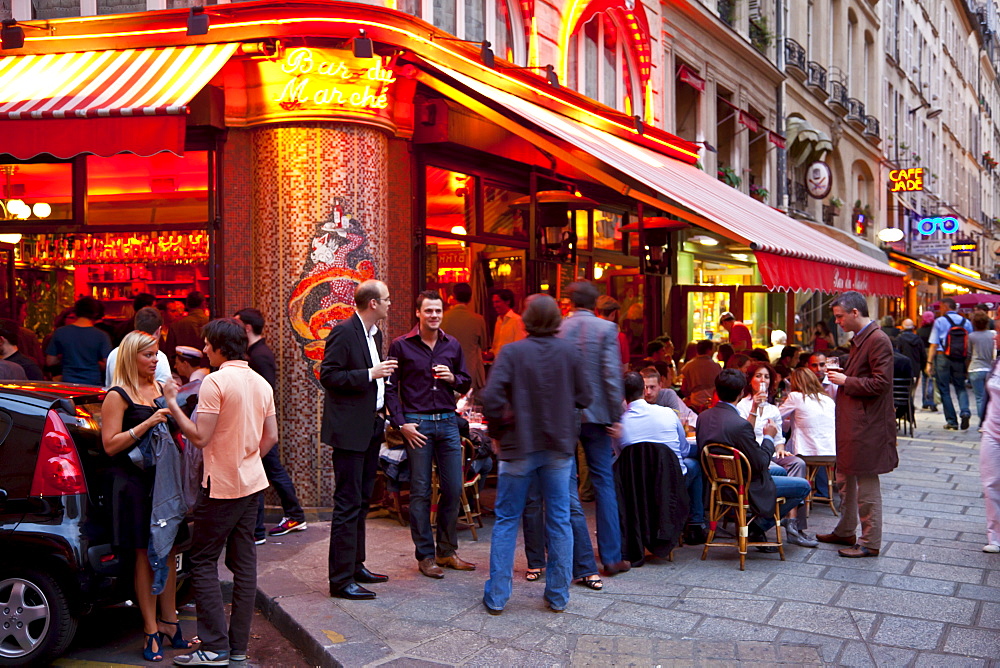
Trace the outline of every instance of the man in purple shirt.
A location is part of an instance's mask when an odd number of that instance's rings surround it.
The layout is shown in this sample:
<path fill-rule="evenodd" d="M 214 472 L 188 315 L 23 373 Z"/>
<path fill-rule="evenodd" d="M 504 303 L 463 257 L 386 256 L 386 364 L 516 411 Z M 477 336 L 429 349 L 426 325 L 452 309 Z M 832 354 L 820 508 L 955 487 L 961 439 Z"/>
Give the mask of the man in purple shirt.
<path fill-rule="evenodd" d="M 398 359 L 398 367 L 386 384 L 385 401 L 391 423 L 400 429 L 406 441 L 411 480 L 410 525 L 420 572 L 430 578 L 444 578 L 442 565 L 459 570 L 475 570 L 475 564 L 464 561 L 457 556 L 457 521 L 462 482 L 462 447 L 458 429 L 455 394 L 464 394 L 472 386 L 460 342 L 440 329 L 444 303 L 437 291 L 423 291 L 416 298 L 418 325 L 407 334 L 394 340 L 390 346 L 389 359 Z M 432 462 L 437 463 L 440 492 L 437 514 L 437 546 L 430 521 Z"/>

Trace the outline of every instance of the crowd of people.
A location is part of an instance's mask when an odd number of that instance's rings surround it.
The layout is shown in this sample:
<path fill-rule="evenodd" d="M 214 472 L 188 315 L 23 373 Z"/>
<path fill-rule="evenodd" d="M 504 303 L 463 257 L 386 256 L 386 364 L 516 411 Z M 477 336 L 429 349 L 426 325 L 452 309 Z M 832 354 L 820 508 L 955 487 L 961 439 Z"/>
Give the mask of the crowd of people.
<path fill-rule="evenodd" d="M 677 545 L 713 542 L 718 527 L 706 519 L 708 479 L 702 467 L 703 450 L 721 445 L 738 450 L 750 465 L 748 540 L 764 553 L 778 550 L 765 536 L 774 527 L 776 498 L 785 499 L 777 512 L 786 542 L 811 550 L 821 542 L 839 545 L 844 558 L 878 557 L 881 547 L 881 475 L 897 467 L 895 382 L 903 379 L 911 395 L 923 373 L 923 402 L 940 397 L 949 429 L 967 429 L 970 416 L 964 378 L 971 379 L 983 432 L 982 458 L 989 541 L 983 551 L 1000 553 L 1000 381 L 991 319 L 978 310 L 969 322 L 946 298 L 940 317 L 901 323 L 873 320 L 861 293 L 843 292 L 832 305 L 832 319 L 852 339 L 841 347 L 826 324 L 818 324 L 806 352 L 788 345 L 784 332 L 774 331 L 771 348 L 753 348 L 748 328 L 727 311 L 718 319 L 730 342 L 693 341 L 681 366 L 668 336 L 649 342 L 644 360 L 634 364 L 617 322 L 619 304 L 585 280 L 567 286 L 563 303 L 546 294 L 531 295 L 518 314 L 513 293 L 500 289 L 491 296 L 497 319 L 492 333 L 471 306 L 472 289 L 456 283 L 448 301 L 434 290 L 416 297 L 413 329 L 387 343 L 379 326 L 392 306 L 387 284 L 370 279 L 355 290 L 355 314 L 333 328 L 327 339 L 319 379 L 325 391 L 320 439 L 331 447 L 335 483 L 328 565 L 330 596 L 354 600 L 376 599 L 372 586 L 390 578 L 366 568 L 365 528 L 385 443 L 404 449 L 410 482 L 409 523 L 417 572 L 432 579 L 478 567 L 459 556 L 458 513 L 466 476 L 459 399 L 480 405 L 498 466 L 489 570 L 482 601 L 488 614 L 501 614 L 512 594 L 517 528 L 523 525 L 528 581 L 545 580 L 544 600 L 555 613 L 567 608 L 571 583 L 600 592 L 603 580 L 667 555 Z M 254 308 L 241 309 L 230 318 L 209 319 L 202 295 L 192 292 L 185 304 L 154 305 L 141 295 L 129 320 L 109 333 L 95 299 L 82 297 L 45 345 L 42 363 L 19 350 L 31 345 L 15 321 L 0 320 L 0 372 L 106 386 L 101 437 L 110 463 L 115 545 L 136 555 L 136 599 L 144 621 L 144 659 L 162 661 L 165 648 L 192 649 L 176 618 L 172 562 L 174 538 L 185 515 L 193 515 L 192 574 L 198 612 L 198 648 L 173 658 L 177 665 L 225 665 L 245 658 L 255 593 L 256 546 L 265 542 L 262 492 L 271 485 L 285 514 L 271 536 L 308 528 L 292 480 L 280 461 L 275 406 L 276 363 L 264 337 L 265 318 Z M 802 507 L 809 494 L 825 494 L 822 467 L 814 489 L 806 474 L 811 457 L 835 458 L 841 517 L 831 534 L 810 535 Z M 227 623 L 216 568 L 223 549 L 234 580 L 232 613 Z M 596 552 L 582 503 L 595 501 Z M 184 447 L 180 457 L 172 447 L 171 429 Z M 958 392 L 958 416 L 949 389 Z M 939 393 L 925 392 L 930 378 Z"/>

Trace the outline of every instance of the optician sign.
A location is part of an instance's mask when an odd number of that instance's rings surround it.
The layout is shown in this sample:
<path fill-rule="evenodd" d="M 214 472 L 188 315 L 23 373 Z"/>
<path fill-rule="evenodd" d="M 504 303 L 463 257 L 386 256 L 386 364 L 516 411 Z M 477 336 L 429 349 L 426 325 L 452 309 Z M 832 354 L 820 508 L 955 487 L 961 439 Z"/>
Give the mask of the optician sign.
<path fill-rule="evenodd" d="M 890 170 L 889 175 L 889 179 L 891 183 L 891 192 L 910 192 L 923 190 L 923 182 L 924 168 L 912 168 L 910 169 Z"/>
<path fill-rule="evenodd" d="M 939 230 L 943 233 L 950 234 L 957 232 L 959 228 L 959 221 L 954 217 L 930 217 L 921 219 L 916 222 L 917 231 L 922 235 L 930 235 Z"/>

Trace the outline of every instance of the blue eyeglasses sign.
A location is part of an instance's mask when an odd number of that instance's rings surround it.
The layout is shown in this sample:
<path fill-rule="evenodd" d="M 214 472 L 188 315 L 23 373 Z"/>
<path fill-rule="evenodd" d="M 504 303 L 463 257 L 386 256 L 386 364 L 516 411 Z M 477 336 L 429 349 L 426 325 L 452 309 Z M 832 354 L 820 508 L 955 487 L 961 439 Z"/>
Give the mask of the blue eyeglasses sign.
<path fill-rule="evenodd" d="M 959 228 L 959 221 L 953 217 L 929 217 L 918 220 L 916 227 L 919 233 L 923 235 L 930 235 L 939 229 L 942 233 L 949 234 L 957 232 Z"/>

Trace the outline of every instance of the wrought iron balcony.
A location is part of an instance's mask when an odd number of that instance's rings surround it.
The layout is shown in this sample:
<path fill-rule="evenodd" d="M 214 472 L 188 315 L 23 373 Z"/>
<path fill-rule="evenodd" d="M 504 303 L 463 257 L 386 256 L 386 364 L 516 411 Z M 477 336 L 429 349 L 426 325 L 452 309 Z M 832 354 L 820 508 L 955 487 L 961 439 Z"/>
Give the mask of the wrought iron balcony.
<path fill-rule="evenodd" d="M 858 98 L 848 98 L 848 112 L 846 120 L 860 130 L 863 130 L 865 126 L 865 106 Z"/>
<path fill-rule="evenodd" d="M 807 76 L 805 85 L 824 98 L 826 98 L 828 93 L 827 76 L 827 70 L 817 62 L 810 60 L 807 64 Z"/>
<path fill-rule="evenodd" d="M 842 81 L 836 80 L 831 81 L 829 104 L 842 115 L 849 111 L 849 97 L 846 85 Z"/>
<path fill-rule="evenodd" d="M 864 136 L 874 143 L 878 143 L 881 142 L 880 126 L 879 120 L 875 117 L 871 115 L 866 115 L 865 119 Z"/>
<path fill-rule="evenodd" d="M 794 76 L 801 81 L 806 77 L 807 70 L 805 49 L 799 43 L 792 39 L 786 37 L 785 42 L 785 59 L 786 69 L 790 75 Z"/>

